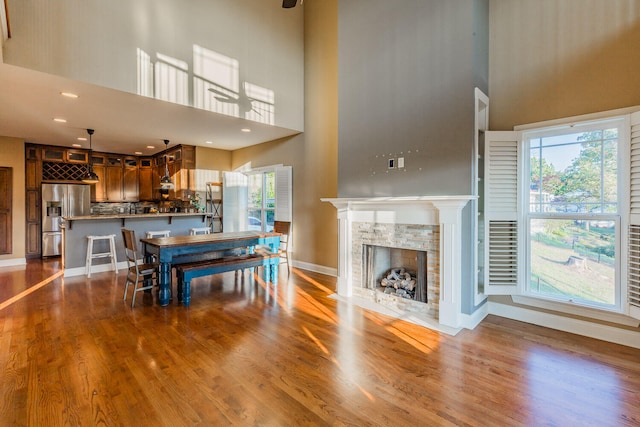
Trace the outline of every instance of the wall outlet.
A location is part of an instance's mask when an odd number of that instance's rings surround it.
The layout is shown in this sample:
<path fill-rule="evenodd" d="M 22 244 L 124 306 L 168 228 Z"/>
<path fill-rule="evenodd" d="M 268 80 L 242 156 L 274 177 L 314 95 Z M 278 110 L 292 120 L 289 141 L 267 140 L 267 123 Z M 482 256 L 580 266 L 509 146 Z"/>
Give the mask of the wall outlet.
<path fill-rule="evenodd" d="M 404 168 L 404 157 L 399 157 L 397 160 L 397 168 Z"/>

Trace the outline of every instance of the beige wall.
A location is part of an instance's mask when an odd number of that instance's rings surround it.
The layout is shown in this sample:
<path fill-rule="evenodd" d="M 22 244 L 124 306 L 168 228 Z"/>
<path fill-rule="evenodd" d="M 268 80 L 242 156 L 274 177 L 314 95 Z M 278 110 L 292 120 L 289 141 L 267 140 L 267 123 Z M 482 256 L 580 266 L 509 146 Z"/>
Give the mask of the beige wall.
<path fill-rule="evenodd" d="M 283 139 L 232 152 L 232 165 L 234 169 L 249 163 L 254 167 L 278 164 L 291 165 L 293 169 L 293 258 L 297 261 L 337 269 L 337 214 L 332 205 L 319 201 L 323 197 L 337 197 L 337 86 L 338 82 L 337 67 L 337 0 L 324 0 L 316 2 L 305 2 L 305 133 L 294 137 Z"/>
<path fill-rule="evenodd" d="M 13 188 L 12 213 L 13 235 L 13 253 L 6 255 L 0 255 L 0 261 L 25 257 L 25 179 L 24 156 L 24 141 L 20 139 L 0 136 L 0 167 L 13 167 Z"/>
<path fill-rule="evenodd" d="M 212 149 L 204 147 L 196 146 L 196 169 L 208 170 L 227 171 L 231 170 L 231 152 L 226 150 Z"/>
<path fill-rule="evenodd" d="M 640 104 L 640 56 L 637 51 L 640 44 L 640 0 L 490 0 L 490 76 L 489 85 L 490 107 L 490 128 L 494 130 L 508 130 L 518 125 L 631 106 Z"/>

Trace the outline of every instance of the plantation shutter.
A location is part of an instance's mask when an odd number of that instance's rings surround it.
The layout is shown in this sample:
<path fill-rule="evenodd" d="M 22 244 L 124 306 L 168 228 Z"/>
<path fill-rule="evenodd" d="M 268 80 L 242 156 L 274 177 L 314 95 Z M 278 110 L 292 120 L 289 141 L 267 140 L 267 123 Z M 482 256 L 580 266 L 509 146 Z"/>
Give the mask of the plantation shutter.
<path fill-rule="evenodd" d="M 520 286 L 519 257 L 519 232 L 518 225 L 520 197 L 519 172 L 521 164 L 520 153 L 521 132 L 507 132 L 487 131 L 485 135 L 485 179 L 484 183 L 485 199 L 485 287 L 485 293 L 489 295 L 510 295 L 519 293 Z"/>
<path fill-rule="evenodd" d="M 292 218 L 292 166 L 283 166 L 275 168 L 276 203 L 275 220 L 282 221 L 287 221 L 291 222 Z"/>
<path fill-rule="evenodd" d="M 628 281 L 627 286 L 628 296 L 628 309 L 629 315 L 640 320 L 640 112 L 631 114 L 630 145 L 630 160 L 629 169 L 630 186 L 629 205 L 630 213 L 629 217 L 628 240 L 628 268 L 627 273 Z"/>
<path fill-rule="evenodd" d="M 223 172 L 223 228 L 224 232 L 241 231 L 247 231 L 248 189 L 248 180 L 245 174 L 237 172 Z"/>

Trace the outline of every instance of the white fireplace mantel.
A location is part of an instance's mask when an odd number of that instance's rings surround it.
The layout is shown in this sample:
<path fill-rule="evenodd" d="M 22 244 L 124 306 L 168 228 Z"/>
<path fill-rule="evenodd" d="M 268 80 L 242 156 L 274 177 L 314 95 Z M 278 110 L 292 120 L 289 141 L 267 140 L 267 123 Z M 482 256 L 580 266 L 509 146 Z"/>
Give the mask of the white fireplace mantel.
<path fill-rule="evenodd" d="M 465 195 L 453 196 L 429 196 L 350 198 L 324 198 L 320 200 L 333 204 L 337 209 L 339 237 L 339 251 L 337 292 L 340 296 L 349 297 L 353 296 L 352 255 L 352 222 L 370 222 L 399 224 L 440 225 L 440 281 L 439 324 L 456 328 L 461 325 L 461 291 L 462 243 L 462 210 L 470 200 L 476 200 L 477 196 Z"/>

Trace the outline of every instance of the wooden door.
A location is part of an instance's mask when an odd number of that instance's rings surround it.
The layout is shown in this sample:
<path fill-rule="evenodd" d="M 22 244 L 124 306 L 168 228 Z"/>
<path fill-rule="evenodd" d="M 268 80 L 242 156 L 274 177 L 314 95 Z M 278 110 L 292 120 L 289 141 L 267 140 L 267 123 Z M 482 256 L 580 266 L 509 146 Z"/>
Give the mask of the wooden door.
<path fill-rule="evenodd" d="M 0 254 L 12 254 L 12 168 L 8 167 L 0 167 Z"/>

